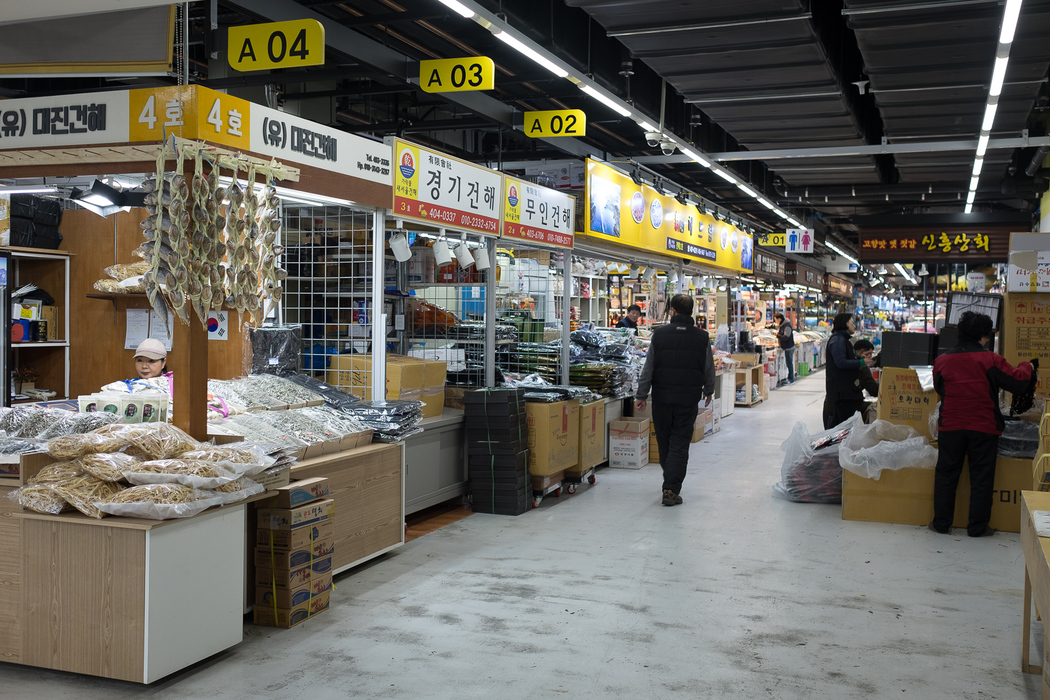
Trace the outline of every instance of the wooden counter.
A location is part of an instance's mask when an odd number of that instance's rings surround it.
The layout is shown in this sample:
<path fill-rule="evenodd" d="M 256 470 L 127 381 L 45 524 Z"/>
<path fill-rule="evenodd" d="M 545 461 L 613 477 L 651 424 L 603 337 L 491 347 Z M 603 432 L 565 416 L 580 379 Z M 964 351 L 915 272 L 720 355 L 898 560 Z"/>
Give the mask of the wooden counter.
<path fill-rule="evenodd" d="M 335 536 L 333 562 L 333 573 L 341 572 L 404 544 L 405 511 L 404 506 L 405 485 L 404 444 L 373 443 L 363 447 L 304 460 L 292 467 L 292 480 L 325 477 L 329 480 L 330 497 L 335 500 Z"/>
<path fill-rule="evenodd" d="M 1046 635 L 1046 616 L 1050 610 L 1050 539 L 1037 536 L 1032 516 L 1033 511 L 1050 510 L 1050 492 L 1021 491 L 1021 502 L 1020 535 L 1025 561 L 1024 606 L 1023 615 L 1021 669 L 1028 673 L 1042 673 L 1042 700 L 1050 700 L 1050 644 Z M 1032 602 L 1044 622 L 1044 652 L 1042 665 L 1030 665 Z"/>

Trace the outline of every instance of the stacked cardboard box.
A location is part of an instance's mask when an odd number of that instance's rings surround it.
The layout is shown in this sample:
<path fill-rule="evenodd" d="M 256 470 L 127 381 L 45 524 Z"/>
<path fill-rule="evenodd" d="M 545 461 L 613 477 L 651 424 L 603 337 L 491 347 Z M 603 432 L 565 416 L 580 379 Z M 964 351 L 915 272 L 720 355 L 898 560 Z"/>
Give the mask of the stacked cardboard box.
<path fill-rule="evenodd" d="M 424 405 L 422 410 L 424 418 L 440 416 L 443 410 L 447 363 L 439 361 L 407 356 L 388 355 L 386 363 L 386 399 L 421 401 Z M 329 368 L 326 373 L 326 382 L 335 386 L 344 387 L 351 393 L 367 400 L 372 400 L 372 355 L 334 355 L 329 358 Z"/>
<path fill-rule="evenodd" d="M 640 469 L 649 463 L 650 427 L 651 422 L 649 418 L 632 417 L 612 421 L 609 426 L 610 444 L 610 457 L 609 466 L 615 468 Z"/>
<path fill-rule="evenodd" d="M 524 390 L 495 388 L 464 392 L 463 399 L 468 447 L 468 465 L 473 510 L 477 512 L 511 515 L 523 514 L 531 501 L 529 491 L 529 433 Z"/>
<path fill-rule="evenodd" d="M 579 430 L 579 452 L 577 464 L 566 472 L 568 476 L 579 477 L 605 460 L 605 403 L 603 399 L 580 405 Z"/>
<path fill-rule="evenodd" d="M 579 458 L 580 420 L 580 407 L 578 399 L 554 402 L 526 402 L 528 432 L 529 470 L 533 477 L 550 476 L 557 473 L 575 469 Z"/>
<path fill-rule="evenodd" d="M 332 567 L 334 547 L 334 501 L 328 498 L 329 488 L 327 478 L 318 477 L 292 483 L 277 490 L 277 494 L 257 510 L 258 529 L 255 553 L 256 579 L 256 593 L 254 609 L 254 624 L 291 628 L 327 609 L 332 581 Z"/>

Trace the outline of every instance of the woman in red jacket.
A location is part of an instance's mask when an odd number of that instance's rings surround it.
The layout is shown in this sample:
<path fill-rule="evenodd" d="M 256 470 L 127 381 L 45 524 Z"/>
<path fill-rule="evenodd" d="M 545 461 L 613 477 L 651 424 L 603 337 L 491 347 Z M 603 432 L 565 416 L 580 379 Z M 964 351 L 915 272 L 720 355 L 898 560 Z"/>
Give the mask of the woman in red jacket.
<path fill-rule="evenodd" d="M 966 311 L 961 317 L 957 328 L 958 344 L 954 349 L 936 358 L 934 365 L 934 386 L 941 399 L 938 460 L 936 465 L 934 495 L 934 518 L 928 528 L 942 534 L 949 534 L 954 517 L 956 490 L 964 459 L 968 457 L 971 487 L 969 516 L 967 531 L 970 538 L 993 535 L 996 531 L 988 527 L 992 503 L 992 496 L 998 441 L 1005 424 L 999 408 L 999 389 L 1019 393 L 1026 390 L 1033 371 L 1031 363 L 1023 362 L 1015 369 L 1001 356 L 984 348 L 992 334 L 992 321 L 988 315 Z"/>

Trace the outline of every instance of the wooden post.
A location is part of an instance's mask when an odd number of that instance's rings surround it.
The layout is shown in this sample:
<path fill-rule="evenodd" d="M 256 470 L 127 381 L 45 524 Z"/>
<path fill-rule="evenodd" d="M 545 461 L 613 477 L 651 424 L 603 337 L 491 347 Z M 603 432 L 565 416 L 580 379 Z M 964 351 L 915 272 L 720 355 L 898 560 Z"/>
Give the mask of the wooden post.
<path fill-rule="evenodd" d="M 208 333 L 195 314 L 191 314 L 190 325 L 183 325 L 176 317 L 172 351 L 168 357 L 168 369 L 173 371 L 174 390 L 172 399 L 174 403 L 174 424 L 195 438 L 202 441 L 207 439 L 207 391 L 208 369 Z"/>

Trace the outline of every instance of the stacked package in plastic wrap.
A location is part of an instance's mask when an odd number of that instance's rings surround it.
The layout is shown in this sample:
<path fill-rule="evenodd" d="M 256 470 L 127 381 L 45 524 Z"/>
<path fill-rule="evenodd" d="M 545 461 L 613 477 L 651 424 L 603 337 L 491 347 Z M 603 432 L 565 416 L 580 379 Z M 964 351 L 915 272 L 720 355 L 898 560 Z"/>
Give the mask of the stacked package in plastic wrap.
<path fill-rule="evenodd" d="M 362 424 L 374 430 L 373 440 L 379 442 L 397 442 L 424 431 L 419 425 L 422 419 L 422 402 L 402 400 L 388 400 L 384 401 L 362 401 L 348 409 L 348 414 Z"/>
<path fill-rule="evenodd" d="M 472 506 L 475 512 L 511 515 L 518 515 L 526 511 L 530 501 L 528 463 L 528 431 L 524 389 L 492 388 L 468 392 L 463 396 L 468 447 L 468 464 Z"/>

